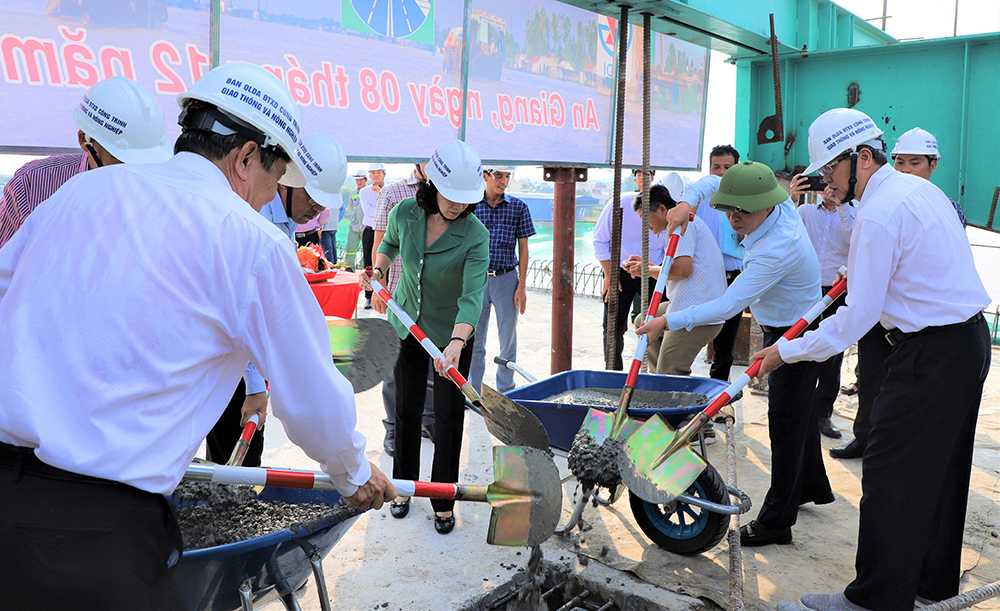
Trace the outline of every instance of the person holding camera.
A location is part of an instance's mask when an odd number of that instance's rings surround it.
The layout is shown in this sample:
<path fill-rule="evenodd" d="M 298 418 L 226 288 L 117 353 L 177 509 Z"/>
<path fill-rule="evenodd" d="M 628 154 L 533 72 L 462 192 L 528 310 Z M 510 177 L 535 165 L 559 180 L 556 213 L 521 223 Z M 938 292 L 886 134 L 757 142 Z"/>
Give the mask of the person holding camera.
<path fill-rule="evenodd" d="M 820 191 L 817 203 L 800 205 L 797 210 L 803 221 L 820 263 L 822 290 L 824 294 L 830 291 L 837 278 L 839 269 L 847 264 L 851 233 L 857 209 L 852 202 L 840 202 L 834 196 L 831 188 L 821 181 L 810 182 L 810 177 L 799 174 L 792 178 L 790 193 L 793 201 L 797 201 L 805 191 Z M 840 390 L 840 373 L 843 361 L 842 351 L 819 364 L 818 382 L 813 404 L 818 413 L 820 432 L 828 438 L 841 439 L 842 433 L 832 422 L 833 406 Z M 823 315 L 828 316 L 845 304 L 846 295 L 841 295 Z"/>

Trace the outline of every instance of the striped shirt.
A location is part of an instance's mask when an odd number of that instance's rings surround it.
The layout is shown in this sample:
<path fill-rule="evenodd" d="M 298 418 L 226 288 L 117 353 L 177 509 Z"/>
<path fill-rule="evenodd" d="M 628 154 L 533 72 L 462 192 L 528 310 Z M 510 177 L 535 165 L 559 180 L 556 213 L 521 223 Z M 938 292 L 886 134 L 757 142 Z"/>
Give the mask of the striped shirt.
<path fill-rule="evenodd" d="M 422 181 L 415 169 L 409 176 L 384 186 L 378 195 L 374 219 L 373 230 L 385 232 L 387 229 L 389 212 L 398 204 L 405 199 L 415 197 L 419 185 Z M 395 290 L 402 272 L 402 257 L 397 255 L 386 274 L 384 285 L 391 295 Z"/>
<path fill-rule="evenodd" d="M 4 245 L 22 225 L 30 214 L 39 204 L 47 199 L 70 178 L 88 169 L 87 153 L 71 153 L 34 160 L 24 165 L 16 171 L 8 183 L 4 186 L 2 198 L 0 198 L 0 248 Z"/>

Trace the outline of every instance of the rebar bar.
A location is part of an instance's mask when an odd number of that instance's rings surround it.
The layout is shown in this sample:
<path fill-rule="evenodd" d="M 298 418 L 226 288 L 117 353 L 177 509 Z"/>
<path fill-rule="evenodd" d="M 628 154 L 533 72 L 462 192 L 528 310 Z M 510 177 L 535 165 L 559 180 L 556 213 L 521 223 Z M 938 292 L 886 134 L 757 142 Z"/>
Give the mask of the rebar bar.
<path fill-rule="evenodd" d="M 923 607 L 922 611 L 953 611 L 966 608 L 989 599 L 1000 596 L 1000 581 L 996 581 L 985 586 L 963 593 L 951 598 Z"/>
<path fill-rule="evenodd" d="M 727 534 L 730 556 L 730 611 L 743 611 L 744 607 L 743 598 L 743 571 L 739 529 L 740 525 L 740 514 L 730 515 L 730 526 Z M 728 414 L 725 418 L 727 453 L 727 485 L 733 488 L 737 488 L 734 418 Z"/>
<path fill-rule="evenodd" d="M 651 13 L 643 13 L 643 94 L 642 104 L 643 108 L 642 145 L 642 175 L 643 179 L 642 194 L 642 230 L 641 239 L 642 243 L 641 262 L 641 316 L 648 312 L 651 297 L 649 291 L 649 226 L 650 203 L 649 198 L 651 178 L 650 163 L 651 84 Z M 646 371 L 646 354 L 643 352 L 641 370 Z M 665 269 L 660 273 L 666 273 Z"/>
<path fill-rule="evenodd" d="M 619 296 L 618 286 L 621 267 L 621 230 L 622 224 L 621 191 L 621 180 L 624 126 L 625 96 L 627 61 L 628 6 L 622 5 L 618 25 L 619 31 L 617 52 L 618 56 L 616 118 L 615 129 L 615 151 L 614 186 L 612 216 L 612 228 L 607 301 L 607 329 L 605 347 L 605 365 L 608 370 L 614 369 L 617 355 L 622 349 L 617 343 Z"/>

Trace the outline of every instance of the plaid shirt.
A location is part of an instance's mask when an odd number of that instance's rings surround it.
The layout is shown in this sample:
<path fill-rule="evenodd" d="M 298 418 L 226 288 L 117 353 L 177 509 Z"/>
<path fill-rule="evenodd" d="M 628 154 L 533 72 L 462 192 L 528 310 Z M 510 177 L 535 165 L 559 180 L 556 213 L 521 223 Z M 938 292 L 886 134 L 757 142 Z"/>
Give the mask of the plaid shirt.
<path fill-rule="evenodd" d="M 3 194 L 0 200 L 0 248 L 6 243 L 21 226 L 36 207 L 51 196 L 61 185 L 74 176 L 87 170 L 87 153 L 73 153 L 53 156 L 29 162 L 17 170 L 3 189 Z"/>
<path fill-rule="evenodd" d="M 389 212 L 399 203 L 405 199 L 415 196 L 419 185 L 421 181 L 415 169 L 409 177 L 394 182 L 384 187 L 378 194 L 373 230 L 385 232 L 387 229 Z M 394 293 L 402 272 L 402 257 L 397 255 L 386 274 L 384 285 L 390 294 Z"/>
<path fill-rule="evenodd" d="M 529 237 L 536 233 L 528 208 L 524 201 L 506 194 L 496 207 L 490 205 L 485 198 L 476 205 L 473 212 L 488 229 L 490 236 L 490 270 L 507 270 L 518 266 L 517 249 L 517 240 Z"/>

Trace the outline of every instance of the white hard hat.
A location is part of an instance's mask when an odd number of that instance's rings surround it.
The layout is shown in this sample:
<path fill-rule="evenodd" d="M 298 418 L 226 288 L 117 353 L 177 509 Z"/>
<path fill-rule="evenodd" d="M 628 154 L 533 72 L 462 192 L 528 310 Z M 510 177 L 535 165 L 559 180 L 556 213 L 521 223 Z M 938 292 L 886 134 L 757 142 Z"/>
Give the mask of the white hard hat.
<path fill-rule="evenodd" d="M 165 161 L 173 154 L 166 133 L 160 105 L 150 92 L 133 80 L 119 75 L 97 82 L 87 91 L 80 104 L 73 112 L 73 119 L 77 127 L 119 160 L 126 163 L 148 163 Z"/>
<path fill-rule="evenodd" d="M 488 173 L 499 172 L 504 172 L 508 173 L 513 174 L 516 168 L 515 166 L 507 165 L 483 165 L 483 171 Z"/>
<path fill-rule="evenodd" d="M 367 180 L 367 176 L 365 172 L 360 170 L 358 171 L 357 171 L 353 174 L 353 178 Z"/>
<path fill-rule="evenodd" d="M 443 145 L 432 154 L 425 170 L 427 178 L 444 197 L 453 202 L 464 204 L 475 204 L 483 199 L 486 185 L 483 175 L 482 158 L 466 143 L 456 140 Z"/>
<path fill-rule="evenodd" d="M 667 188 L 670 197 L 676 202 L 684 201 L 685 185 L 684 179 L 676 172 L 670 172 L 657 182 L 666 188 Z"/>
<path fill-rule="evenodd" d="M 367 171 L 369 172 L 376 171 L 386 171 L 385 165 L 381 163 L 376 162 L 370 164 Z"/>
<path fill-rule="evenodd" d="M 920 128 L 914 128 L 899 136 L 899 137 L 891 153 L 892 158 L 899 154 L 920 155 L 925 155 L 934 159 L 939 159 L 940 157 L 937 140 L 932 134 Z"/>
<path fill-rule="evenodd" d="M 347 170 L 347 158 L 337 140 L 325 133 L 308 135 L 302 138 L 296 152 L 299 167 L 304 171 L 306 178 L 305 190 L 314 201 L 326 208 L 340 207 L 340 190 L 346 178 Z"/>
<path fill-rule="evenodd" d="M 810 156 L 810 166 L 802 173 L 807 174 L 815 172 L 846 151 L 856 151 L 858 146 L 865 144 L 884 151 L 884 145 L 875 141 L 883 133 L 869 116 L 857 110 L 846 108 L 836 108 L 828 111 L 819 116 L 809 127 L 808 147 Z"/>
<path fill-rule="evenodd" d="M 192 100 L 199 100 L 215 106 L 221 113 L 206 113 L 195 126 L 186 121 L 183 111 L 179 123 L 186 127 L 193 127 L 224 135 L 239 133 L 252 137 L 263 147 L 279 148 L 291 159 L 281 180 L 282 184 L 295 187 L 305 187 L 305 177 L 296 159 L 300 128 L 297 108 L 287 88 L 269 71 L 257 65 L 245 62 L 233 62 L 218 66 L 204 75 L 186 92 L 177 95 L 179 107 L 186 109 Z"/>

